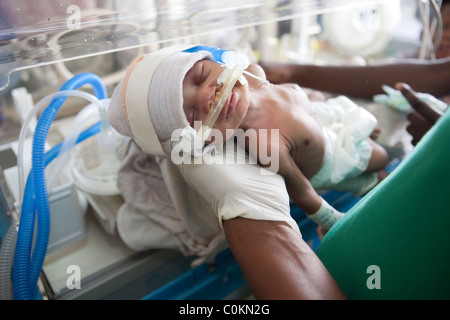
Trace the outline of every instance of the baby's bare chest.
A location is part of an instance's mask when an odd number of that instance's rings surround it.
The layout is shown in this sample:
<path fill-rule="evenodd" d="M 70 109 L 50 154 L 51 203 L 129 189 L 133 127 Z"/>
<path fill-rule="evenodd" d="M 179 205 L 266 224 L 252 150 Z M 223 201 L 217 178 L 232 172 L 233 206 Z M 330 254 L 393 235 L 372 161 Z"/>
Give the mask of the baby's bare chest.
<path fill-rule="evenodd" d="M 297 165 L 306 177 L 310 178 L 319 171 L 323 164 L 325 159 L 325 141 L 322 129 L 312 115 L 305 112 L 291 112 L 287 113 L 280 112 L 265 120 L 265 124 L 261 123 L 256 131 L 259 146 L 270 151 L 279 152 L 287 151 L 294 160 Z"/>

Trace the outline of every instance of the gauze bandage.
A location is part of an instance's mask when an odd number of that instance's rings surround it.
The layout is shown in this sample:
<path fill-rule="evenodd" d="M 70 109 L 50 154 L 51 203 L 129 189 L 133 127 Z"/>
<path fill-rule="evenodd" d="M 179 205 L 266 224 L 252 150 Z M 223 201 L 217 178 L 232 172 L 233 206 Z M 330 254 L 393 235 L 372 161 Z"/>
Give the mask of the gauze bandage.
<path fill-rule="evenodd" d="M 319 225 L 325 230 L 329 230 L 343 215 L 344 214 L 340 212 L 335 209 L 323 199 L 322 200 L 322 204 L 320 208 L 317 212 L 313 214 L 308 216 L 311 220 L 315 222 Z"/>

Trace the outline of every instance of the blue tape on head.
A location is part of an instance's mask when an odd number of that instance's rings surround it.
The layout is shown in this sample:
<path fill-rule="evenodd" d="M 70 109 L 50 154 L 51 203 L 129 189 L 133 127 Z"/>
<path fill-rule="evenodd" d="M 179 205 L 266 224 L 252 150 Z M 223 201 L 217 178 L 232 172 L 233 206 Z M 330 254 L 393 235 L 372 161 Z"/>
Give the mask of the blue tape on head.
<path fill-rule="evenodd" d="M 184 52 L 193 53 L 201 51 L 206 51 L 210 53 L 213 57 L 214 61 L 220 63 L 225 63 L 222 59 L 223 54 L 228 51 L 226 50 L 220 49 L 216 47 L 199 45 L 200 46 L 195 46 L 191 48 L 182 51 Z"/>

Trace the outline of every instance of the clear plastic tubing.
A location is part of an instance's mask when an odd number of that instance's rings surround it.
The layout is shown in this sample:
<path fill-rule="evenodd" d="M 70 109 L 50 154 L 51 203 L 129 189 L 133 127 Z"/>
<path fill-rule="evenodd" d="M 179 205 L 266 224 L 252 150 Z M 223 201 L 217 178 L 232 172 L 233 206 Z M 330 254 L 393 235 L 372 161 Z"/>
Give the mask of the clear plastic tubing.
<path fill-rule="evenodd" d="M 75 118 L 72 124 L 67 137 L 62 144 L 57 158 L 56 159 L 51 171 L 48 173 L 47 182 L 47 186 L 52 186 L 53 182 L 55 182 L 59 174 L 67 160 L 70 154 L 69 150 L 70 151 L 75 144 L 78 137 L 84 128 L 86 123 L 93 119 L 101 113 L 99 109 L 104 108 L 100 101 L 93 96 L 91 101 L 96 101 L 95 103 L 87 106 L 80 111 Z"/>
<path fill-rule="evenodd" d="M 71 96 L 83 98 L 101 106 L 101 102 L 96 97 L 91 94 L 82 91 L 74 90 L 63 90 L 49 95 L 40 100 L 31 111 L 27 116 L 22 126 L 19 137 L 18 150 L 18 166 L 19 198 L 19 202 L 18 207 L 20 212 L 22 197 L 23 199 L 24 185 L 25 181 L 24 174 L 24 142 L 27 136 L 28 132 L 29 124 L 39 111 L 50 102 L 56 98 L 67 97 Z M 67 149 L 69 141 L 67 144 L 64 148 L 63 146 L 63 151 Z"/>
<path fill-rule="evenodd" d="M 11 300 L 11 273 L 14 251 L 16 246 L 17 236 L 17 226 L 14 222 L 9 228 L 1 244 L 0 253 L 0 300 Z"/>
<path fill-rule="evenodd" d="M 31 267 L 30 262 L 31 249 L 33 237 L 35 221 L 35 215 L 36 205 L 34 200 L 35 194 L 33 188 L 32 178 L 33 174 L 33 168 L 28 177 L 24 193 L 24 197 L 19 231 L 23 234 L 20 240 L 18 238 L 14 258 L 14 262 L 13 266 L 15 269 L 12 276 L 14 293 L 16 299 L 31 299 L 32 297 L 33 280 L 37 281 L 40 268 L 35 266 L 34 278 L 29 271 Z M 99 121 L 79 135 L 75 143 L 79 143 L 100 132 L 101 128 L 101 122 Z M 45 153 L 45 166 L 58 157 L 63 143 L 61 143 Z M 37 240 L 35 249 L 42 247 L 41 242 Z M 38 235 L 40 232 L 40 228 L 38 225 Z M 26 285 L 30 281 L 30 288 Z M 14 247 L 10 246 L 11 250 L 14 250 Z"/>
<path fill-rule="evenodd" d="M 45 177 L 45 169 L 48 159 L 44 153 L 45 142 L 49 128 L 56 116 L 57 112 L 67 97 L 54 99 L 51 103 L 42 113 L 38 121 L 33 138 L 32 163 L 32 169 L 25 190 L 21 213 L 19 230 L 18 233 L 12 273 L 14 299 L 32 299 L 36 289 L 36 284 L 40 274 L 46 253 L 48 244 L 50 227 L 49 207 Z M 101 80 L 97 75 L 90 73 L 81 73 L 69 80 L 61 87 L 60 91 L 76 89 L 84 85 L 89 84 L 93 87 L 95 96 L 99 99 L 103 99 L 107 98 L 107 91 Z M 38 222 L 37 233 L 33 252 L 31 253 L 33 238 L 35 219 L 36 215 Z"/>
<path fill-rule="evenodd" d="M 6 234 L 1 245 L 0 254 L 0 300 L 12 300 L 11 280 L 12 268 L 17 239 L 17 231 L 18 225 L 12 224 Z M 100 132 L 101 124 L 102 123 L 98 122 L 81 133 L 78 137 L 75 143 L 79 143 L 92 136 Z M 62 148 L 63 143 L 61 143 L 54 147 L 45 154 L 46 165 L 56 158 L 57 158 Z M 31 194 L 30 201 L 32 201 L 31 183 L 27 182 L 27 187 L 24 193 Z M 32 204 L 33 210 L 34 208 L 34 204 Z M 34 220 L 32 220 L 32 224 L 34 224 Z M 30 178 L 27 180 L 31 181 Z"/>

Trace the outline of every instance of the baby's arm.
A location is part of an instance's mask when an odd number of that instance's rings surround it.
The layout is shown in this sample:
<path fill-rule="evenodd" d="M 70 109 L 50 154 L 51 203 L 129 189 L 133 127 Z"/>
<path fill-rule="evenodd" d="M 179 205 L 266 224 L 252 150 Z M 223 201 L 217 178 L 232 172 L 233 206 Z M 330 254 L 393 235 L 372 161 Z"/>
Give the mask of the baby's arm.
<path fill-rule="evenodd" d="M 296 205 L 303 209 L 309 218 L 322 227 L 325 231 L 330 229 L 332 226 L 343 214 L 336 210 L 323 199 L 315 190 L 309 181 L 300 170 L 290 154 L 288 148 L 283 146 L 279 151 L 279 157 L 280 161 L 279 166 L 279 172 L 285 179 L 287 188 L 289 195 Z"/>
<path fill-rule="evenodd" d="M 279 172 L 285 179 L 287 190 L 292 200 L 309 215 L 310 215 L 318 211 L 322 202 L 322 198 L 320 197 L 294 161 L 287 147 L 281 145 L 279 152 Z"/>
<path fill-rule="evenodd" d="M 308 217 L 322 227 L 324 231 L 328 231 L 331 227 L 343 214 L 336 210 L 325 201 L 316 191 L 312 186 L 310 182 L 304 175 L 295 162 L 290 153 L 290 149 L 280 140 L 273 141 L 270 139 L 261 139 L 257 136 L 258 148 L 262 148 L 271 154 L 272 162 L 275 157 L 278 162 L 277 164 L 271 163 L 264 164 L 259 161 L 260 166 L 273 170 L 277 168 L 276 172 L 284 177 L 287 190 L 290 197 L 295 203 L 299 207 L 304 210 Z M 246 146 L 248 152 L 259 160 L 258 154 L 253 154 L 252 149 Z"/>

